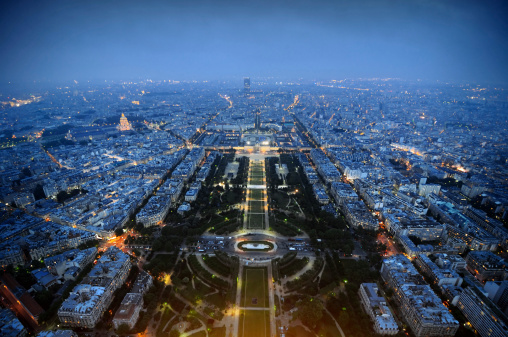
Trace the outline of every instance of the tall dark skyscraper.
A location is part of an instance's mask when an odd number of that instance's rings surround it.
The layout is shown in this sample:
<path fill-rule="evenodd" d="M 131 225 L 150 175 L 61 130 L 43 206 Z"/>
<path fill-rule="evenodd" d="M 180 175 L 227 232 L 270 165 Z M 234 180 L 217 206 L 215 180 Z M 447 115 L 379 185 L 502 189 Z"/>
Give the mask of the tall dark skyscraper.
<path fill-rule="evenodd" d="M 250 79 L 249 77 L 245 77 L 244 80 L 244 95 L 248 96 L 250 93 Z"/>

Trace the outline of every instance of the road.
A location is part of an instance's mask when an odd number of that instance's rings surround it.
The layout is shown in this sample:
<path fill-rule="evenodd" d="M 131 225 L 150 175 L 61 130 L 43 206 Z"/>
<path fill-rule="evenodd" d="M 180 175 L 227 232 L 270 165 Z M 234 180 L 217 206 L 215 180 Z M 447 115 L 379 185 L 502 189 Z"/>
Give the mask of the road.
<path fill-rule="evenodd" d="M 386 233 L 383 232 L 379 234 L 377 239 L 380 243 L 385 244 L 386 248 L 387 247 L 386 251 L 385 256 L 389 256 L 396 255 L 400 253 L 394 243 L 393 240 L 388 237 L 387 237 Z"/>
<path fill-rule="evenodd" d="M 219 249 L 231 255 L 235 255 L 244 259 L 261 259 L 281 257 L 288 252 L 293 250 L 298 252 L 299 256 L 307 256 L 312 257 L 315 255 L 314 250 L 310 245 L 310 239 L 308 238 L 301 237 L 297 239 L 279 236 L 276 235 L 272 232 L 261 230 L 251 230 L 247 231 L 243 231 L 226 237 L 220 237 L 224 239 L 216 239 L 216 237 L 211 235 L 202 235 L 199 240 L 203 242 L 215 242 L 211 244 L 201 244 L 198 246 L 206 251 L 200 253 L 213 253 L 215 249 L 212 247 L 219 247 Z M 246 252 L 240 251 L 235 248 L 238 242 L 247 241 L 266 241 L 274 243 L 277 247 L 277 249 L 269 252 L 258 252 L 252 251 Z M 224 241 L 224 245 L 222 246 L 217 243 L 220 241 Z"/>

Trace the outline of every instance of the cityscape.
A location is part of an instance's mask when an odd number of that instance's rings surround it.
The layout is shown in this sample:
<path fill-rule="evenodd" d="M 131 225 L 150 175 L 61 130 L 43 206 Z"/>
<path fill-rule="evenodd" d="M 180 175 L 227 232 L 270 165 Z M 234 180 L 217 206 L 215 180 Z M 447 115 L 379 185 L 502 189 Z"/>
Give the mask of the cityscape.
<path fill-rule="evenodd" d="M 2 4 L 0 24 L 4 54 L 0 67 L 0 336 L 21 337 L 378 337 L 387 335 L 399 337 L 508 337 L 508 75 L 507 6 L 492 2 L 359 1 L 357 5 L 344 1 L 257 3 L 152 1 L 118 3 L 66 1 Z"/>
<path fill-rule="evenodd" d="M 153 335 L 215 336 L 361 336 L 392 335 L 429 336 L 506 335 L 508 218 L 507 121 L 504 117 L 508 102 L 505 89 L 466 85 L 412 83 L 399 80 L 349 80 L 309 83 L 274 83 L 246 78 L 236 83 L 189 83 L 176 81 L 94 84 L 75 84 L 2 102 L 2 219 L 1 228 L 2 298 L 5 330 L 39 332 L 43 337 L 56 328 L 74 329 L 80 335 L 140 334 Z"/>

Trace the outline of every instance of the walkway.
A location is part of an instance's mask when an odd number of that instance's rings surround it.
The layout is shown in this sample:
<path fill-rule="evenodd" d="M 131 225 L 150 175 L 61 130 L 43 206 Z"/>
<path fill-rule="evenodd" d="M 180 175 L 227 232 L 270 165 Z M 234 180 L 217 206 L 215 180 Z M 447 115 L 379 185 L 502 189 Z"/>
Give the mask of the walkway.
<path fill-rule="evenodd" d="M 235 305 L 233 309 L 234 310 L 235 318 L 232 329 L 232 335 L 234 336 L 238 336 L 239 331 L 240 305 L 241 305 L 242 283 L 243 281 L 241 276 L 243 275 L 243 267 L 244 267 L 242 263 L 240 263 L 238 274 L 239 275 L 238 277 L 237 292 L 236 296 Z M 227 331 L 226 332 L 226 336 L 229 336 L 228 331 Z M 226 327 L 226 331 L 227 330 L 230 327 Z"/>
<path fill-rule="evenodd" d="M 336 325 L 336 326 L 339 331 L 341 335 L 341 337 L 345 337 L 345 335 L 343 331 L 338 323 L 333 316 L 326 307 L 325 305 L 324 308 L 324 309 L 330 316 L 334 321 Z"/>
<path fill-rule="evenodd" d="M 272 270 L 272 263 L 270 262 L 267 267 L 268 272 L 267 275 L 268 281 L 269 287 L 268 285 L 269 298 L 270 320 L 270 332 L 271 336 L 276 336 L 277 331 L 276 330 L 275 310 L 274 293 L 274 286 Z"/>
<path fill-rule="evenodd" d="M 295 274 L 288 277 L 281 277 L 281 280 L 282 284 L 293 280 L 299 277 L 309 270 L 310 270 L 313 268 L 316 258 L 314 257 L 308 257 L 309 259 L 308 263 L 306 264 L 304 268 L 299 271 Z"/>

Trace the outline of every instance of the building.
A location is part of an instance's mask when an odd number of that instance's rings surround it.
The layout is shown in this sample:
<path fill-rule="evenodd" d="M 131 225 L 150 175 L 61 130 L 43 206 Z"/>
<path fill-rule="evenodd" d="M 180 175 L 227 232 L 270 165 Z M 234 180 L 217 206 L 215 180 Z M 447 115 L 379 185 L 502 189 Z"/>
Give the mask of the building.
<path fill-rule="evenodd" d="M 359 294 L 361 302 L 366 312 L 374 322 L 374 329 L 376 333 L 391 335 L 397 334 L 398 330 L 398 326 L 393 316 L 391 311 L 387 305 L 384 297 L 380 296 L 377 284 L 373 283 L 361 283 L 359 290 Z"/>
<path fill-rule="evenodd" d="M 183 216 L 184 216 L 185 213 L 191 210 L 191 207 L 189 203 L 188 202 L 184 202 L 178 207 L 177 212 L 177 213 Z"/>
<path fill-rule="evenodd" d="M 420 184 L 419 187 L 418 192 L 420 196 L 422 196 L 426 197 L 430 194 L 432 193 L 438 195 L 441 188 L 442 187 L 438 184 Z"/>
<path fill-rule="evenodd" d="M 143 306 L 143 296 L 153 284 L 153 279 L 147 272 L 141 271 L 138 275 L 133 285 L 130 293 L 126 294 L 122 302 L 113 319 L 113 323 L 116 329 L 122 324 L 127 324 L 131 328 L 134 326 L 139 318 L 139 313 Z"/>
<path fill-rule="evenodd" d="M 316 200 L 321 204 L 325 205 L 329 203 L 329 198 L 324 187 L 324 186 L 319 183 L 317 183 L 312 185 L 313 190 Z"/>
<path fill-rule="evenodd" d="M 121 302 L 120 306 L 116 312 L 112 322 L 116 330 L 122 324 L 128 325 L 132 329 L 136 323 L 139 317 L 139 313 L 143 306 L 143 298 L 142 294 L 138 293 L 128 293 Z"/>
<path fill-rule="evenodd" d="M 463 280 L 456 271 L 446 268 L 443 269 L 439 267 L 433 262 L 431 261 L 429 257 L 421 253 L 415 260 L 416 264 L 420 267 L 425 274 L 427 274 L 436 285 L 440 286 L 444 285 L 459 286 L 461 285 Z"/>
<path fill-rule="evenodd" d="M 120 123 L 117 128 L 120 131 L 127 131 L 131 130 L 131 125 L 128 121 L 124 114 L 122 113 L 120 120 Z"/>
<path fill-rule="evenodd" d="M 351 186 L 349 184 L 337 182 L 332 182 L 331 185 L 331 192 L 336 202 L 339 206 L 341 206 L 345 203 L 351 201 L 356 201 L 358 200 L 358 196 Z"/>
<path fill-rule="evenodd" d="M 186 192 L 185 197 L 185 201 L 190 202 L 192 202 L 196 200 L 198 195 L 201 188 L 201 182 L 196 182 L 192 183 L 188 191 Z"/>
<path fill-rule="evenodd" d="M 360 227 L 367 230 L 376 230 L 379 228 L 379 224 L 377 220 L 373 216 L 362 201 L 356 201 L 352 202 L 349 202 L 342 205 L 341 209 L 345 216 L 346 221 L 354 228 L 356 229 Z"/>
<path fill-rule="evenodd" d="M 477 250 L 486 251 L 488 250 L 495 251 L 501 242 L 501 240 L 490 233 L 465 215 L 459 210 L 454 207 L 451 203 L 442 201 L 437 197 L 433 197 L 432 194 L 429 198 L 429 209 L 438 220 L 446 224 L 447 234 L 448 236 L 465 242 L 470 249 Z"/>
<path fill-rule="evenodd" d="M 508 314 L 508 280 L 503 281 L 490 281 L 486 282 L 484 289 L 488 293 L 488 297 L 506 314 Z"/>
<path fill-rule="evenodd" d="M 507 265 L 505 260 L 489 251 L 470 251 L 466 258 L 466 268 L 475 278 L 484 283 L 487 281 L 501 281 L 508 278 L 508 272 Z"/>
<path fill-rule="evenodd" d="M 53 275 L 45 268 L 40 268 L 42 269 L 37 269 L 32 271 L 31 273 L 36 280 L 37 280 L 37 284 L 47 289 L 57 283 L 57 278 Z"/>
<path fill-rule="evenodd" d="M 46 258 L 44 262 L 48 270 L 54 275 L 63 276 L 69 268 L 76 267 L 80 270 L 84 269 L 87 265 L 93 262 L 97 254 L 97 247 L 92 247 L 84 250 L 75 249 L 65 252 L 61 254 Z"/>
<path fill-rule="evenodd" d="M 432 290 L 409 260 L 403 255 L 396 255 L 384 260 L 380 272 L 383 279 L 394 292 L 394 298 L 400 307 L 401 315 L 413 332 L 415 336 L 419 337 L 436 336 L 454 336 L 459 326 L 458 322 L 443 304 L 440 299 Z"/>
<path fill-rule="evenodd" d="M 495 219 L 488 217 L 486 213 L 482 210 L 471 207 L 466 207 L 464 210 L 464 214 L 474 221 L 478 225 L 493 235 L 501 240 L 501 246 L 506 249 L 508 246 L 508 229 L 504 227 L 503 223 Z"/>
<path fill-rule="evenodd" d="M 457 306 L 475 329 L 476 329 L 480 336 L 499 337 L 504 337 L 508 336 L 508 328 L 505 321 L 502 318 L 503 314 L 492 306 L 488 305 L 489 300 L 478 292 L 475 292 L 472 287 L 464 289 L 459 298 Z"/>
<path fill-rule="evenodd" d="M 58 316 L 61 323 L 67 326 L 86 328 L 90 329 L 95 327 L 102 315 L 109 305 L 111 297 L 106 295 L 106 287 L 96 286 L 92 286 L 88 284 L 78 284 L 72 291 L 67 299 L 62 304 L 58 312 Z"/>
<path fill-rule="evenodd" d="M 75 332 L 71 330 L 55 330 L 51 331 L 43 331 L 38 334 L 37 337 L 78 337 L 78 334 Z"/>
<path fill-rule="evenodd" d="M 171 200 L 165 196 L 160 196 L 158 195 L 151 197 L 145 206 L 136 216 L 136 222 L 143 224 L 145 228 L 155 226 L 161 224 L 166 216 L 171 206 Z"/>
<path fill-rule="evenodd" d="M 336 182 L 340 181 L 342 176 L 336 167 L 332 163 L 323 151 L 319 149 L 312 149 L 310 153 L 310 157 L 315 164 L 317 168 L 317 172 L 322 176 L 326 183 Z"/>
<path fill-rule="evenodd" d="M 245 77 L 244 80 L 244 95 L 246 96 L 250 95 L 250 86 L 251 84 L 250 79 L 249 77 Z"/>
<path fill-rule="evenodd" d="M 6 337 L 23 337 L 28 336 L 28 332 L 20 321 L 16 317 L 13 312 L 3 307 L 0 311 L 0 335 Z"/>
<path fill-rule="evenodd" d="M 403 284 L 397 293 L 399 302 L 401 303 L 401 309 L 403 317 L 411 328 L 415 336 L 419 337 L 436 336 L 454 336 L 458 329 L 459 323 L 442 303 L 440 299 L 432 290 L 429 285 L 423 285 Z"/>
<path fill-rule="evenodd" d="M 464 259 L 459 255 L 449 254 L 434 254 L 437 258 L 435 262 L 439 267 L 445 269 L 458 270 L 463 269 L 466 267 L 466 263 Z"/>
<path fill-rule="evenodd" d="M 7 244 L 0 248 L 0 267 L 4 268 L 11 264 L 15 267 L 19 265 L 23 265 L 25 262 L 25 260 L 23 251 L 20 246 Z"/>
<path fill-rule="evenodd" d="M 382 279 L 386 281 L 389 287 L 394 289 L 400 287 L 400 285 L 407 283 L 424 285 L 425 283 L 424 279 L 412 264 L 410 260 L 403 255 L 395 255 L 390 257 L 383 260 L 382 266 L 380 271 Z"/>
<path fill-rule="evenodd" d="M 99 320 L 104 312 L 112 302 L 114 293 L 125 281 L 131 266 L 130 257 L 114 246 L 108 249 L 89 273 L 87 277 L 71 291 L 69 296 L 62 304 L 58 312 L 58 316 L 63 325 L 74 327 L 89 328 L 93 328 Z"/>
<path fill-rule="evenodd" d="M 413 217 L 401 212 L 400 214 L 395 213 L 383 213 L 386 229 L 396 237 L 404 235 L 417 237 L 422 241 L 428 241 L 439 240 L 445 232 L 446 226 L 425 218 Z"/>
<path fill-rule="evenodd" d="M 153 284 L 153 278 L 147 272 L 143 271 L 141 271 L 138 275 L 134 284 L 131 290 L 131 293 L 138 293 L 145 294 Z"/>

